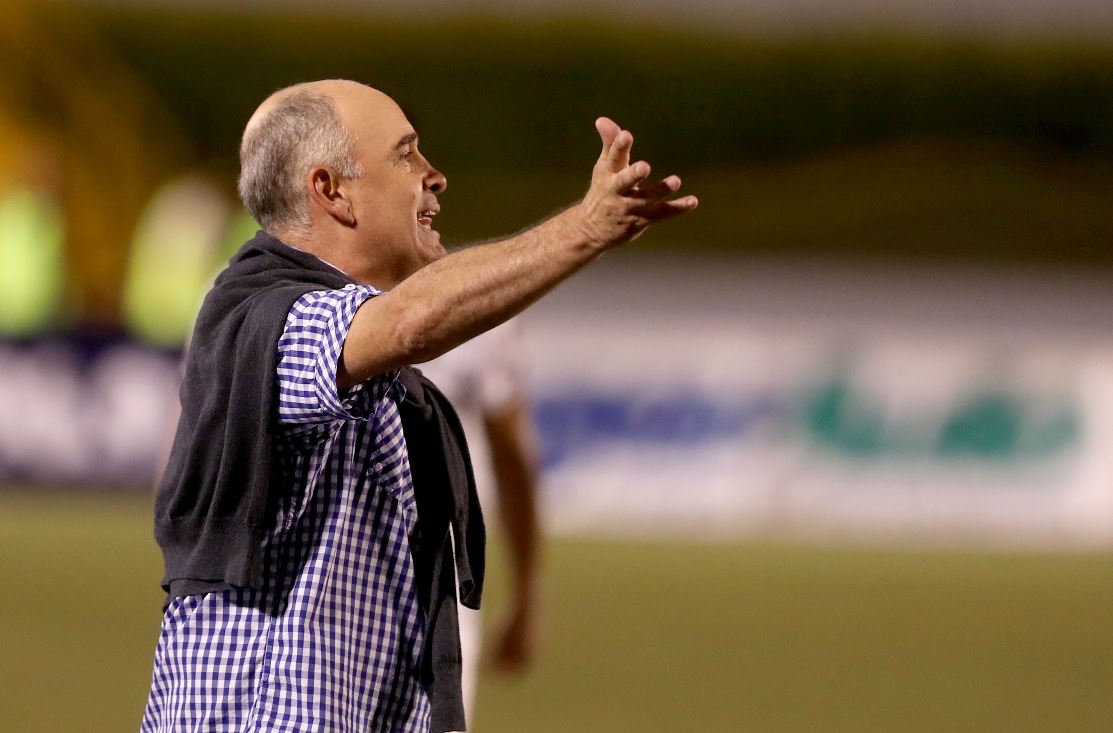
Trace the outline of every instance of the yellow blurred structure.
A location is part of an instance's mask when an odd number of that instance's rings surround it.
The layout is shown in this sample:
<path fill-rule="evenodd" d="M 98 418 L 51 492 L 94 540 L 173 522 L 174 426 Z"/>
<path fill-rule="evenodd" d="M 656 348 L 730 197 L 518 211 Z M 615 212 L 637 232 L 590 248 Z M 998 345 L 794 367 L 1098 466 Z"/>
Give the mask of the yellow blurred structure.
<path fill-rule="evenodd" d="M 158 103 L 73 12 L 17 1 L 5 3 L 4 21 L 0 25 L 0 186 L 29 188 L 55 199 L 65 213 L 67 288 L 79 302 L 83 321 L 96 325 L 117 322 L 130 233 L 156 182 L 170 170 L 182 144 L 171 118 L 160 111 Z"/>

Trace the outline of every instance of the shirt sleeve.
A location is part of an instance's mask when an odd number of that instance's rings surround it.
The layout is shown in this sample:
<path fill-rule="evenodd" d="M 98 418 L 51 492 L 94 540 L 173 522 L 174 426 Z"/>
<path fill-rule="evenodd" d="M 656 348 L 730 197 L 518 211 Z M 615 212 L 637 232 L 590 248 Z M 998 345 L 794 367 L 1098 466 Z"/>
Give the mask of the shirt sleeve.
<path fill-rule="evenodd" d="M 480 336 L 485 352 L 476 376 L 478 399 L 481 410 L 485 413 L 502 411 L 526 394 L 526 361 L 518 319 L 513 319 Z"/>
<path fill-rule="evenodd" d="M 301 296 L 291 308 L 277 346 L 278 415 L 281 423 L 301 425 L 370 418 L 397 374 L 393 370 L 343 391 L 338 390 L 336 379 L 338 361 L 353 317 L 360 306 L 369 298 L 381 293 L 371 286 L 349 285 L 342 289 L 315 291 Z"/>

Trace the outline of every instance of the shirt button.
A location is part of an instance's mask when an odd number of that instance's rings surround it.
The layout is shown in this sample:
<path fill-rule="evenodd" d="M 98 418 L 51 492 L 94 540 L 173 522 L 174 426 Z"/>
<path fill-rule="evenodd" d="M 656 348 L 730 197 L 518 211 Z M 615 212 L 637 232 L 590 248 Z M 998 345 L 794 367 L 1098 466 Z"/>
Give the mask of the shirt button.
<path fill-rule="evenodd" d="M 373 467 L 376 473 L 381 473 L 382 469 L 382 464 L 380 463 L 375 463 Z"/>

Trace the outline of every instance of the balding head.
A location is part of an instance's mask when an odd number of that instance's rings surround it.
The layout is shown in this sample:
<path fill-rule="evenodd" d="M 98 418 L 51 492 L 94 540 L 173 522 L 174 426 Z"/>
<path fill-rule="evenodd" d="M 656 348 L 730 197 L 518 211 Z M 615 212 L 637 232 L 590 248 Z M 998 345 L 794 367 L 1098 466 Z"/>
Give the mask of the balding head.
<path fill-rule="evenodd" d="M 363 170 L 356 160 L 356 141 L 345 122 L 345 114 L 354 104 L 372 102 L 382 104 L 390 98 L 359 83 L 342 80 L 328 80 L 296 85 L 274 92 L 253 114 L 245 129 L 240 149 L 241 169 L 238 189 L 244 205 L 264 230 L 272 233 L 305 231 L 311 226 L 306 180 L 311 168 L 327 165 L 342 177 L 353 179 L 363 175 Z"/>

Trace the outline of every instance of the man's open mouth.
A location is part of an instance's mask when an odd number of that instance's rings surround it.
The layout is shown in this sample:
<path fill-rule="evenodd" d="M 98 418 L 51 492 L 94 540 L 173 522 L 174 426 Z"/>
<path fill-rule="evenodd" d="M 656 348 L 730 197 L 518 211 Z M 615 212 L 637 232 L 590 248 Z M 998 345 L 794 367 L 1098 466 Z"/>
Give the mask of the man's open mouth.
<path fill-rule="evenodd" d="M 438 210 L 432 209 L 429 209 L 418 212 L 417 217 L 418 223 L 427 230 L 431 230 L 433 218 L 437 215 Z"/>

